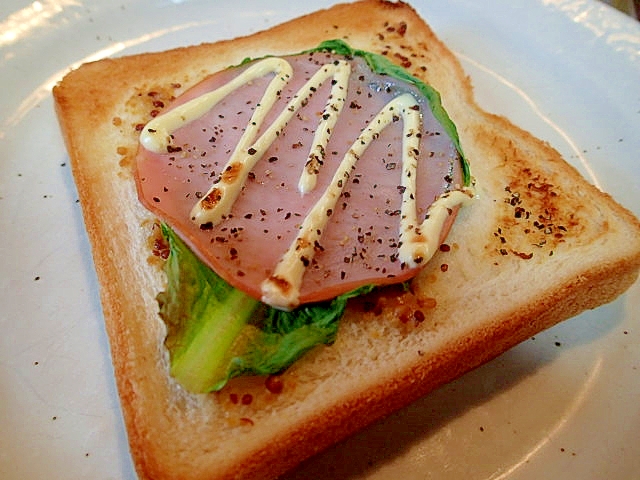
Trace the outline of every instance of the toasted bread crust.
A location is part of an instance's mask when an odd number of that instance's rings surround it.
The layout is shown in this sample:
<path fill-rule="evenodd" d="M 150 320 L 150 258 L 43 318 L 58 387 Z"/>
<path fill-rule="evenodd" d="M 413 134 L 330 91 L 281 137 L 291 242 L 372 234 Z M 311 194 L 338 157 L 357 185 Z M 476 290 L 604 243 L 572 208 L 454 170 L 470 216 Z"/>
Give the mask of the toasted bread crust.
<path fill-rule="evenodd" d="M 172 479 L 274 478 L 322 449 L 486 361 L 553 324 L 616 298 L 636 280 L 640 263 L 640 223 L 633 215 L 588 183 L 549 146 L 502 118 L 482 111 L 474 101 L 471 84 L 456 59 L 408 4 L 366 0 L 314 13 L 247 37 L 156 53 L 99 61 L 70 72 L 54 90 L 57 113 L 68 149 L 101 286 L 101 296 L 116 378 L 133 458 L 140 478 Z M 478 198 L 462 211 L 447 241 L 451 251 L 440 251 L 414 282 L 412 294 L 404 293 L 398 299 L 378 298 L 381 309 L 370 311 L 353 306 L 343 320 L 336 345 L 316 349 L 282 375 L 283 393 L 273 394 L 264 387 L 264 379 L 236 379 L 220 393 L 196 397 L 184 392 L 169 378 L 163 345 L 164 327 L 157 315 L 156 295 L 163 287 L 163 277 L 149 245 L 155 221 L 137 200 L 131 169 L 137 145 L 137 127 L 150 119 L 157 99 L 169 100 L 205 76 L 249 57 L 295 53 L 333 38 L 342 38 L 354 47 L 386 55 L 441 91 L 444 105 L 457 126 L 477 184 Z M 402 315 L 419 300 L 426 318 L 417 326 Z M 251 396 L 251 405 L 234 404 L 231 394 Z M 492 312 L 476 307 L 491 302 Z"/>

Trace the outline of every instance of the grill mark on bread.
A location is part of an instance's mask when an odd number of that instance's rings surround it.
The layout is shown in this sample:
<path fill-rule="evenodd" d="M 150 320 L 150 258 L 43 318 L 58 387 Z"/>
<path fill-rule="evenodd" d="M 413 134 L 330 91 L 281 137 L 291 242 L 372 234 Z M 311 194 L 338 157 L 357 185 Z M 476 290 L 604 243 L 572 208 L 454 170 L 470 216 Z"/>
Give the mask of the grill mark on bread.
<path fill-rule="evenodd" d="M 589 242 L 604 231 L 586 231 L 585 226 L 589 220 L 584 218 L 585 212 L 582 208 L 575 206 L 581 204 L 577 191 L 570 191 L 554 183 L 545 175 L 543 170 L 533 172 L 528 166 L 523 168 L 520 159 L 525 158 L 526 154 L 515 147 L 512 141 L 502 138 L 493 137 L 493 146 L 503 152 L 506 161 L 499 167 L 501 171 L 495 173 L 496 177 L 509 179 L 503 187 L 503 197 L 495 199 L 500 211 L 490 243 L 496 257 L 510 257 L 527 261 L 540 256 L 553 256 L 558 249 L 573 245 L 577 242 Z M 555 168 L 550 159 L 547 167 L 551 171 Z"/>

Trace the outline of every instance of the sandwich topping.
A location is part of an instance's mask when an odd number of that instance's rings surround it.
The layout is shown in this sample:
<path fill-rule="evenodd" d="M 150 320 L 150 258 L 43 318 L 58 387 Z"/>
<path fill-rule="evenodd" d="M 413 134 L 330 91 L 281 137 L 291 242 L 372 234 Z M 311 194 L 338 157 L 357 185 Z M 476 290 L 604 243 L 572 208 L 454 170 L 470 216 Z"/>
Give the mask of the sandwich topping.
<path fill-rule="evenodd" d="M 473 196 L 468 167 L 461 150 L 456 129 L 441 105 L 437 92 L 381 56 L 357 50 L 340 41 L 330 41 L 313 50 L 282 58 L 265 57 L 216 73 L 184 93 L 142 129 L 136 164 L 136 184 L 141 202 L 159 218 L 168 256 L 163 266 L 167 277 L 166 289 L 158 294 L 159 314 L 168 329 L 164 343 L 170 358 L 170 374 L 189 392 L 219 391 L 231 378 L 244 375 L 271 375 L 280 373 L 313 347 L 335 342 L 339 324 L 349 300 L 384 285 L 401 283 L 412 278 L 441 245 L 461 205 Z"/>
<path fill-rule="evenodd" d="M 229 284 L 278 309 L 289 310 L 301 304 L 331 299 L 362 286 L 399 283 L 412 278 L 434 253 L 446 234 L 459 206 L 470 198 L 469 175 L 461 155 L 453 126 L 429 87 L 373 70 L 371 59 L 364 55 L 343 55 L 322 49 L 282 58 L 266 57 L 214 74 L 176 100 L 175 104 L 144 127 L 137 162 L 137 186 L 142 202 L 175 230 L 196 254 Z"/>

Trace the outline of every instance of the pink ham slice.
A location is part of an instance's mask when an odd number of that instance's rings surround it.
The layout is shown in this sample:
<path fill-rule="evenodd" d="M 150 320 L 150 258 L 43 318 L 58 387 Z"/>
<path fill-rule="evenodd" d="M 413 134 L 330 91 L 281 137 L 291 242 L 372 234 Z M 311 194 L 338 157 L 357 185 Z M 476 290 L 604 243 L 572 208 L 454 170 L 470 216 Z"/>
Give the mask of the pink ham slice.
<path fill-rule="evenodd" d="M 432 115 L 426 99 L 413 87 L 390 77 L 373 73 L 362 58 L 349 59 L 352 65 L 347 100 L 329 142 L 315 190 L 303 195 L 298 191 L 298 181 L 308 156 L 310 143 L 329 95 L 331 80 L 326 81 L 292 119 L 252 171 L 228 218 L 215 226 L 195 224 L 190 217 L 191 209 L 218 178 L 272 76 L 268 75 L 236 90 L 199 119 L 174 132 L 172 144 L 166 153 L 158 154 L 139 147 L 136 179 L 139 196 L 143 204 L 174 229 L 201 259 L 230 284 L 259 299 L 262 282 L 271 275 L 275 266 L 296 236 L 300 224 L 327 186 L 345 153 L 369 121 L 396 95 L 409 91 L 418 99 L 424 119 L 418 170 L 417 193 L 420 221 L 436 196 L 462 182 L 458 155 L 450 139 Z M 409 268 L 397 259 L 401 198 L 400 188 L 402 127 L 400 120 L 387 127 L 368 147 L 346 184 L 304 275 L 300 291 L 300 303 L 326 300 L 365 284 L 384 285 L 408 280 L 417 274 L 419 268 Z M 262 126 L 262 132 L 319 66 L 336 59 L 326 52 L 287 57 L 294 70 L 294 75 Z M 214 74 L 178 98 L 170 108 L 224 85 L 247 65 Z M 441 233 L 441 241 L 446 235 L 455 213 Z"/>

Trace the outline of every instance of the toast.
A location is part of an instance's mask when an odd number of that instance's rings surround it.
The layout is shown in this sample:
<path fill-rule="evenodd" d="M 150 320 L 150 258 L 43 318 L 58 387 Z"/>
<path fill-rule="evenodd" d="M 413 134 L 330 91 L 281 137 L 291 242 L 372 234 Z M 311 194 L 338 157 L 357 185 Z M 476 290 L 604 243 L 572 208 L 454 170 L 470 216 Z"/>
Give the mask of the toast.
<path fill-rule="evenodd" d="M 70 72 L 54 89 L 55 106 L 66 143 L 101 286 L 101 300 L 131 453 L 139 478 L 172 479 L 275 478 L 321 450 L 485 362 L 540 331 L 577 314 L 613 300 L 637 279 L 640 262 L 640 222 L 628 211 L 586 181 L 549 146 L 499 116 L 482 111 L 474 101 L 471 83 L 454 56 L 409 5 L 375 0 L 366 0 L 325 9 L 246 37 L 161 52 L 97 61 Z M 252 57 L 295 53 L 335 38 L 346 40 L 352 47 L 385 55 L 440 92 L 443 104 L 456 126 L 476 184 L 477 199 L 462 209 L 443 247 L 413 281 L 411 291 L 386 290 L 379 294 L 372 309 L 355 302 L 347 309 L 335 344 L 314 349 L 278 377 L 279 388 L 267 388 L 264 377 L 235 378 L 220 392 L 197 396 L 186 392 L 169 376 L 168 355 L 164 347 L 165 326 L 158 316 L 157 294 L 165 287 L 160 258 L 152 254 L 156 219 L 139 203 L 132 172 L 141 128 L 163 105 L 208 75 Z M 404 318 L 402 305 L 417 298 L 428 306 L 420 322 Z"/>

